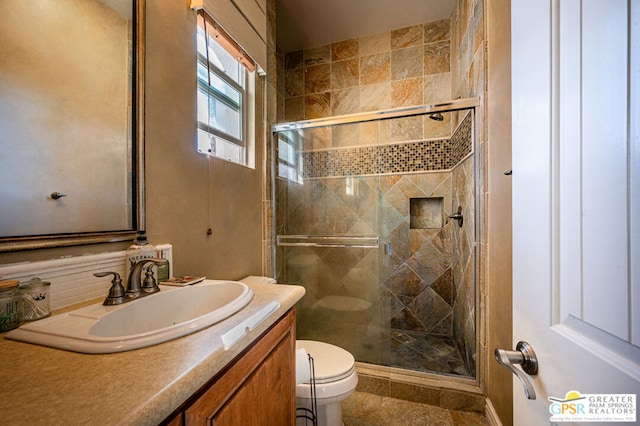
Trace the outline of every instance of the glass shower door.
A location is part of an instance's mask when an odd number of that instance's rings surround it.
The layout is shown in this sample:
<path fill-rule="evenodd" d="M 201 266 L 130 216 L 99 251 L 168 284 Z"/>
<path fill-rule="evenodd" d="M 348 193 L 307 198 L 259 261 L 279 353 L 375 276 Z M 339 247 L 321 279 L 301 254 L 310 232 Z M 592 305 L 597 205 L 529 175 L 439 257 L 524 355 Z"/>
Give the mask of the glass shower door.
<path fill-rule="evenodd" d="M 306 288 L 306 295 L 298 305 L 297 339 L 319 340 L 337 345 L 351 352 L 358 361 L 376 364 L 384 363 L 384 338 L 381 331 L 389 320 L 385 318 L 378 278 L 381 245 L 379 237 L 379 179 L 377 175 L 377 123 L 369 123 L 365 128 L 371 133 L 364 133 L 362 122 L 296 130 L 287 130 L 276 133 L 279 160 L 275 189 L 276 193 L 277 277 L 279 282 L 301 285 Z"/>
<path fill-rule="evenodd" d="M 348 350 L 361 362 L 416 371 L 471 376 L 475 375 L 475 201 L 472 111 L 458 111 L 436 114 L 416 114 L 315 127 L 308 123 L 276 133 L 278 168 L 275 186 L 276 214 L 276 269 L 278 282 L 303 285 L 307 293 L 298 306 L 297 338 L 329 342 Z M 464 217 L 464 227 L 450 217 L 458 212 L 459 206 Z"/>

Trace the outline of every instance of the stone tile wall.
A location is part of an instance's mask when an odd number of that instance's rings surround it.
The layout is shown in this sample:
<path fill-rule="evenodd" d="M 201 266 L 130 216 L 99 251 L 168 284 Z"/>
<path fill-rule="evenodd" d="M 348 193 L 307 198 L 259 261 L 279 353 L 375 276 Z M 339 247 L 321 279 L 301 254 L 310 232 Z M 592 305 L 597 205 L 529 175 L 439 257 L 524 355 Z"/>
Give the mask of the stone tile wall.
<path fill-rule="evenodd" d="M 453 337 L 467 369 L 471 375 L 475 375 L 476 339 L 476 303 L 475 250 L 474 246 L 475 238 L 475 226 L 474 165 L 473 157 L 469 157 L 452 170 L 452 197 L 453 209 L 457 211 L 457 206 L 461 206 L 464 219 L 462 228 L 457 225 L 452 227 L 452 272 L 456 298 L 453 304 Z"/>
<path fill-rule="evenodd" d="M 458 180 L 460 202 L 465 210 L 465 218 L 473 219 L 473 210 L 466 211 L 471 200 L 475 200 L 478 220 L 475 225 L 476 233 L 477 253 L 468 243 L 470 239 L 469 228 L 465 227 L 459 238 L 461 258 L 465 258 L 474 253 L 477 258 L 475 265 L 475 279 L 478 289 L 471 288 L 469 279 L 465 278 L 466 285 L 462 287 L 467 292 L 460 296 L 460 300 L 466 300 L 466 304 L 475 299 L 473 306 L 483 305 L 480 300 L 485 299 L 488 292 L 487 268 L 489 260 L 486 254 L 488 250 L 488 206 L 485 201 L 488 196 L 487 149 L 487 121 L 488 117 L 486 108 L 488 91 L 487 78 L 487 53 L 485 0 L 457 0 L 451 16 L 450 45 L 451 68 L 450 69 L 451 99 L 474 97 L 479 97 L 479 106 L 476 110 L 475 125 L 475 164 L 465 164 L 461 170 L 454 170 L 454 181 Z M 486 347 L 486 310 L 473 311 L 457 316 L 459 322 L 454 326 L 458 347 L 469 362 L 469 366 L 474 366 L 480 382 L 485 383 L 487 363 L 493 363 L 492 348 Z M 462 261 L 457 268 L 459 275 L 466 277 L 473 272 Z M 503 306 L 511 302 L 502 300 L 503 295 L 495 294 L 491 297 Z M 471 362 L 476 353 L 480 355 L 475 362 Z M 456 307 L 458 312 L 463 312 L 463 306 Z M 475 175 L 475 184 L 470 178 Z M 475 191 L 472 199 L 470 191 Z M 452 118 L 453 123 L 458 119 Z M 480 345 L 477 349 L 476 342 Z"/>
<path fill-rule="evenodd" d="M 395 30 L 361 38 L 348 40 L 301 51 L 286 53 L 284 60 L 284 121 L 294 121 L 415 105 L 430 104 L 451 99 L 450 72 L 450 21 L 447 19 Z"/>

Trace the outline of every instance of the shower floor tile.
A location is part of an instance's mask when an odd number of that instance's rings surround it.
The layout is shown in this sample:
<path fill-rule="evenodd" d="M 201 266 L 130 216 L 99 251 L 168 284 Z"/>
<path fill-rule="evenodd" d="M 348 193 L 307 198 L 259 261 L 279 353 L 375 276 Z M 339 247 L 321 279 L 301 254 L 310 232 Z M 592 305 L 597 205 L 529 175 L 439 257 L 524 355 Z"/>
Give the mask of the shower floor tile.
<path fill-rule="evenodd" d="M 452 337 L 426 334 L 424 333 L 408 332 L 401 330 L 393 330 L 392 343 L 390 353 L 389 366 L 427 372 L 450 374 L 460 376 L 470 376 L 462 357 Z"/>

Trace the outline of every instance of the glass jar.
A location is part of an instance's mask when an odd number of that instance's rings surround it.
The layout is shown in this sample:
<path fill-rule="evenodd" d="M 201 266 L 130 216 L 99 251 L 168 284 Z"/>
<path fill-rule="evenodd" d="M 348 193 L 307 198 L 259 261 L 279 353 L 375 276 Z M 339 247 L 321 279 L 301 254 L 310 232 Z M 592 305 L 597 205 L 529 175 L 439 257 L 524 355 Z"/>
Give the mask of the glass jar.
<path fill-rule="evenodd" d="M 45 282 L 38 278 L 33 278 L 29 281 L 27 281 L 20 284 L 20 291 L 24 300 L 23 315 L 23 321 L 32 321 L 47 317 L 50 315 L 50 282 Z"/>
<path fill-rule="evenodd" d="M 23 305 L 22 296 L 19 291 L 19 280 L 6 280 L 4 281 L 0 281 L 0 332 L 8 331 L 17 327 L 21 324 L 23 315 Z"/>

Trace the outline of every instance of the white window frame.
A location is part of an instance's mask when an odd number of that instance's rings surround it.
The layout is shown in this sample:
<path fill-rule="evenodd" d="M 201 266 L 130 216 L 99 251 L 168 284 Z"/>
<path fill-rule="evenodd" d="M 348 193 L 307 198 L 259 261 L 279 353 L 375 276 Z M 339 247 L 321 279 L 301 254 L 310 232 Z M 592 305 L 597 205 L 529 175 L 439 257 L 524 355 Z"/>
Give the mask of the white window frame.
<path fill-rule="evenodd" d="M 222 102 L 228 107 L 239 112 L 240 119 L 239 138 L 228 133 L 209 121 L 205 123 L 197 119 L 197 152 L 247 167 L 255 168 L 255 71 L 251 71 L 244 66 L 241 61 L 236 60 L 242 77 L 239 83 L 229 76 L 208 57 L 209 49 L 209 43 L 214 43 L 226 50 L 224 46 L 217 43 L 214 36 L 206 32 L 202 26 L 198 25 L 197 30 L 197 37 L 205 40 L 207 56 L 196 50 L 197 66 L 204 66 L 207 71 L 207 82 L 197 75 L 197 97 L 203 91 L 208 97 L 209 102 Z M 211 73 L 240 93 L 240 99 L 238 103 L 215 88 L 211 83 Z M 228 144 L 239 151 L 239 155 L 227 155 L 219 149 L 223 144 Z M 211 117 L 208 110 L 206 116 Z"/>

